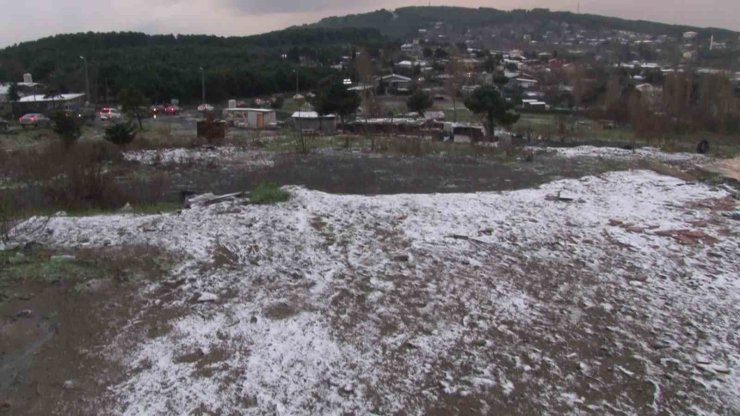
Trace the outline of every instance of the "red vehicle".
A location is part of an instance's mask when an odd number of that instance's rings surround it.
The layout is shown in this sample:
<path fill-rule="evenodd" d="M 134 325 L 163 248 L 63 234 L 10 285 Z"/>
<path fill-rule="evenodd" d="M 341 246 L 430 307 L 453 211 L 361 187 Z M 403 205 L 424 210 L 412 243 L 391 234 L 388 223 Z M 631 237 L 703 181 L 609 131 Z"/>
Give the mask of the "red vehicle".
<path fill-rule="evenodd" d="M 166 107 L 165 107 L 164 111 L 166 115 L 176 115 L 179 113 L 180 109 L 178 106 L 174 105 L 170 105 Z"/>
<path fill-rule="evenodd" d="M 122 114 L 116 109 L 108 107 L 103 107 L 99 113 L 99 116 L 101 120 L 106 121 L 113 120 L 117 120 L 122 118 Z"/>
<path fill-rule="evenodd" d="M 29 127 L 47 126 L 51 124 L 51 120 L 43 114 L 35 113 L 29 113 L 31 114 L 26 114 L 19 118 L 19 124 L 24 128 Z"/>

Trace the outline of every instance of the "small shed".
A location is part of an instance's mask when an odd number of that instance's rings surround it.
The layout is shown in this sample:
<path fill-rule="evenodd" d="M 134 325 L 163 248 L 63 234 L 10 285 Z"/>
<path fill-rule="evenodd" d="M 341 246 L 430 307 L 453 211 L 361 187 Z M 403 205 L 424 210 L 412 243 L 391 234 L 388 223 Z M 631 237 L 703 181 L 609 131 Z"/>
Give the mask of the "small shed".
<path fill-rule="evenodd" d="M 274 127 L 277 125 L 277 118 L 275 110 L 254 108 L 228 108 L 224 110 L 224 119 L 231 124 L 236 127 L 252 129 L 264 129 Z"/>
<path fill-rule="evenodd" d="M 332 134 L 336 132 L 337 128 L 337 118 L 334 114 L 320 116 L 316 111 L 298 111 L 293 113 L 291 117 L 297 130 L 306 131 L 321 131 L 325 133 Z"/>
<path fill-rule="evenodd" d="M 473 143 L 484 140 L 486 136 L 486 130 L 483 126 L 465 123 L 457 123 L 445 122 L 443 126 L 443 132 L 444 140 L 446 141 L 450 140 L 456 143 Z"/>

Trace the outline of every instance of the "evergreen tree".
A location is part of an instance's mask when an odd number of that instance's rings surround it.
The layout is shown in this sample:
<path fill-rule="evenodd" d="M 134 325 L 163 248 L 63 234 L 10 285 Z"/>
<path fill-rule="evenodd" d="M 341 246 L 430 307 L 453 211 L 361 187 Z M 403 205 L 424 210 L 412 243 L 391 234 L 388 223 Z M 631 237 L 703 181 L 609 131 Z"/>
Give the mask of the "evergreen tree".
<path fill-rule="evenodd" d="M 406 104 L 409 110 L 417 113 L 423 118 L 425 111 L 433 106 L 433 99 L 430 94 L 420 89 L 416 89 L 408 99 Z"/>
<path fill-rule="evenodd" d="M 497 88 L 492 86 L 484 86 L 475 90 L 465 101 L 465 105 L 471 112 L 485 117 L 487 134 L 489 138 L 493 138 L 494 133 L 495 123 L 498 122 L 505 126 L 510 126 L 518 121 L 520 115 L 513 111 L 513 106 L 507 102 L 505 98 L 501 95 Z"/>

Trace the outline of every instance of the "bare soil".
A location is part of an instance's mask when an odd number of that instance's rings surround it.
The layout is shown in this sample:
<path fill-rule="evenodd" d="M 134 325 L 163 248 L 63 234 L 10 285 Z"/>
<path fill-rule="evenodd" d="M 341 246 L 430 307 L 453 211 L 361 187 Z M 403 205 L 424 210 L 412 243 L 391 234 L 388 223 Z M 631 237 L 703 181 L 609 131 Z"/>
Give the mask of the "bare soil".
<path fill-rule="evenodd" d="M 139 295 L 146 282 L 165 276 L 169 256 L 153 247 L 132 246 L 124 248 L 82 249 L 66 254 L 75 257 L 55 260 L 52 256 L 63 255 L 57 251 L 38 247 L 29 247 L 0 257 L 0 414 L 17 415 L 60 415 L 79 414 L 84 408 L 89 409 L 93 399 L 102 394 L 108 386 L 119 381 L 124 374 L 114 362 L 99 355 L 100 351 L 118 331 L 130 324 L 130 320 L 149 305 Z M 162 317 L 155 315 L 150 316 L 154 322 Z"/>

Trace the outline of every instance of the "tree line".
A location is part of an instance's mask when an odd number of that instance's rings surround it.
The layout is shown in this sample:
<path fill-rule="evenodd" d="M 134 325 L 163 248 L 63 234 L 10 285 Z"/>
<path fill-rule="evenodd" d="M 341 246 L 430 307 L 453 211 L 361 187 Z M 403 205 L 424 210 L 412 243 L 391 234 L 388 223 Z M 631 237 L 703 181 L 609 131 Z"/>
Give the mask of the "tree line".
<path fill-rule="evenodd" d="M 201 93 L 201 67 L 206 80 L 208 100 L 214 102 L 236 97 L 248 97 L 292 90 L 297 83 L 307 89 L 316 87 L 318 83 L 332 72 L 328 67 L 352 51 L 354 44 L 376 48 L 384 43 L 384 38 L 375 29 L 353 29 L 293 28 L 250 37 L 225 37 L 194 35 L 148 35 L 140 33 L 85 33 L 55 36 L 16 45 L 0 50 L 0 80 L 20 80 L 24 73 L 32 73 L 34 81 L 43 83 L 56 92 L 84 91 L 85 80 L 83 55 L 87 61 L 93 102 L 107 102 L 113 100 L 123 88 L 135 88 L 155 102 L 165 102 L 175 97 L 184 102 L 199 102 Z"/>

